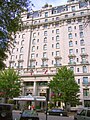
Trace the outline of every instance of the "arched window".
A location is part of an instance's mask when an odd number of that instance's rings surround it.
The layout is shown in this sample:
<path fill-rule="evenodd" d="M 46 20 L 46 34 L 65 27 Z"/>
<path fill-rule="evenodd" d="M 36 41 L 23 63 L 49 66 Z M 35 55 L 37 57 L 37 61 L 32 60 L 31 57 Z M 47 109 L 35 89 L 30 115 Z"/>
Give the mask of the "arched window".
<path fill-rule="evenodd" d="M 47 46 L 46 43 L 43 47 L 43 50 L 47 50 Z"/>
<path fill-rule="evenodd" d="M 21 45 L 24 45 L 24 40 L 22 40 L 21 43 Z"/>
<path fill-rule="evenodd" d="M 35 46 L 32 47 L 32 52 L 35 52 Z"/>
<path fill-rule="evenodd" d="M 60 49 L 60 46 L 58 42 L 56 45 L 57 50 L 59 47 Z"/>
<path fill-rule="evenodd" d="M 69 39 L 73 38 L 72 37 L 72 33 L 68 34 Z"/>
<path fill-rule="evenodd" d="M 23 47 L 20 48 L 20 53 L 23 53 Z"/>

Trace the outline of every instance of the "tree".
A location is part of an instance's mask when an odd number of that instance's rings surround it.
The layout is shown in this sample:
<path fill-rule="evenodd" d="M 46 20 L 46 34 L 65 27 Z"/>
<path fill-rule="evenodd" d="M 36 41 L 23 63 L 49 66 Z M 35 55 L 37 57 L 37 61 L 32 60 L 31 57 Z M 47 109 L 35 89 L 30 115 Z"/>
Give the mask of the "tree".
<path fill-rule="evenodd" d="M 20 89 L 21 81 L 20 83 L 20 78 L 16 71 L 13 69 L 9 69 L 11 68 L 7 69 L 6 69 L 0 72 L 0 97 L 6 98 L 5 99 L 7 103 L 7 101 L 10 97 L 11 98 L 19 96 L 21 91 Z"/>
<path fill-rule="evenodd" d="M 12 32 L 14 35 L 16 31 L 19 30 L 21 21 L 20 17 L 22 12 L 30 10 L 29 7 L 30 9 L 30 5 L 31 1 L 29 0 L 0 0 L 0 69 L 5 68 L 5 65 L 3 61 L 6 60 L 7 56 L 8 58 L 7 54 L 6 54 L 13 42 L 11 42 L 15 39 L 12 38 Z M 31 5 L 33 5 L 32 3 Z"/>
<path fill-rule="evenodd" d="M 73 71 L 71 69 L 67 69 L 67 68 L 68 67 L 64 66 L 62 67 L 61 67 L 53 78 L 50 82 L 49 87 L 50 87 L 53 94 L 51 96 L 52 100 L 56 102 L 57 101 L 61 101 L 65 103 L 65 105 L 68 103 L 72 105 L 77 105 L 79 102 L 79 98 L 78 94 L 79 90 L 79 86 L 76 82 L 75 80 Z"/>

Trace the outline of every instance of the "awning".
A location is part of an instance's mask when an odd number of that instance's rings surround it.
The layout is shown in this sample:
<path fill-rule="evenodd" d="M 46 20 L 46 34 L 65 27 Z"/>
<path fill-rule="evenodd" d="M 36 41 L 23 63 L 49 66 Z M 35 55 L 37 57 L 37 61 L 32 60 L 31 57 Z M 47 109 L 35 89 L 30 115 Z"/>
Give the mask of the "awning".
<path fill-rule="evenodd" d="M 13 98 L 13 100 L 22 101 L 46 101 L 46 97 L 44 96 L 33 96 L 29 94 L 30 95 L 24 96 L 20 96 L 16 98 Z"/>

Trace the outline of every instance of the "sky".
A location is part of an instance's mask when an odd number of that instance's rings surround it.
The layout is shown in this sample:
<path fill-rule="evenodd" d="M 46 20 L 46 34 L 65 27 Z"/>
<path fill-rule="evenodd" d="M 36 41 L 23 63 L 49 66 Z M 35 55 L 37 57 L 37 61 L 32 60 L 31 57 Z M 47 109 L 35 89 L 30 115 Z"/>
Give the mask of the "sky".
<path fill-rule="evenodd" d="M 32 0 L 32 4 L 33 3 L 35 7 L 31 8 L 34 10 L 39 10 L 40 9 L 47 3 L 50 5 L 54 6 L 52 7 L 56 6 L 63 5 L 68 1 L 66 0 Z"/>

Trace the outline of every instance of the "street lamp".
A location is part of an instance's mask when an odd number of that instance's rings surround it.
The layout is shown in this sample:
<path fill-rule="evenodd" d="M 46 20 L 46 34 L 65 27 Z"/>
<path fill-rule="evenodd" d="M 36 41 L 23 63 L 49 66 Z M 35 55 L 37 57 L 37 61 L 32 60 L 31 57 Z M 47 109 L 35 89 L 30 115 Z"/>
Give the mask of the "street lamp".
<path fill-rule="evenodd" d="M 47 88 L 46 91 L 46 120 L 47 120 L 47 115 L 48 107 L 49 95 L 49 88 Z"/>

